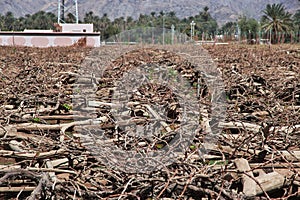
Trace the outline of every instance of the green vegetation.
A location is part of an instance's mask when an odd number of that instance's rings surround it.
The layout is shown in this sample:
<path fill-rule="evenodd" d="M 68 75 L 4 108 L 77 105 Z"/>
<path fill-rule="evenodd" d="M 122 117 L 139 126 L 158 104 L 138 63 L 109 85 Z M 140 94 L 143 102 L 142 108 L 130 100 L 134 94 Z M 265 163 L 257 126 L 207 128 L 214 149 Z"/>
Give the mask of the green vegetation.
<path fill-rule="evenodd" d="M 192 150 L 195 150 L 197 147 L 195 145 L 191 145 L 188 147 Z"/>
<path fill-rule="evenodd" d="M 243 36 L 248 39 L 252 39 L 256 38 L 256 33 L 258 33 L 259 29 L 259 25 L 257 21 L 256 20 L 252 18 L 248 19 L 247 17 L 243 16 L 239 19 L 238 23 L 239 29 L 240 27 L 241 36 Z"/>
<path fill-rule="evenodd" d="M 268 4 L 266 8 L 263 12 L 264 14 L 261 20 L 262 24 L 263 24 L 262 29 L 263 27 L 266 31 L 270 31 L 271 36 L 269 37 L 271 38 L 273 43 L 278 42 L 280 42 L 282 36 L 284 36 L 284 35 L 280 33 L 287 33 L 293 30 L 293 26 L 292 15 L 288 12 L 287 12 L 282 4 L 271 4 L 273 5 Z"/>
<path fill-rule="evenodd" d="M 73 138 L 73 133 L 70 131 L 66 131 L 65 134 L 66 135 L 71 138 Z"/>
<path fill-rule="evenodd" d="M 65 111 L 70 111 L 72 108 L 72 106 L 67 104 L 63 104 L 62 106 Z"/>
<path fill-rule="evenodd" d="M 27 29 L 53 29 L 54 27 L 54 22 L 58 20 L 55 14 L 48 12 L 40 11 L 32 15 L 25 15 L 25 17 L 15 18 L 12 12 L 7 12 L 4 16 L 0 15 L 0 29 L 3 31 L 17 31 Z"/>
<path fill-rule="evenodd" d="M 159 144 L 161 143 L 155 145 L 157 149 L 162 149 L 164 146 L 164 144 Z"/>
<path fill-rule="evenodd" d="M 237 22 L 228 22 L 224 24 L 219 30 L 219 32 L 227 35 L 233 35 L 237 33 L 237 29 L 238 27 Z"/>
<path fill-rule="evenodd" d="M 300 30 L 300 9 L 293 15 L 286 11 L 285 7 L 281 4 L 268 4 L 263 12 L 263 16 L 260 21 L 258 21 L 252 18 L 248 19 L 246 16 L 242 16 L 235 22 L 228 22 L 222 26 L 219 30 L 219 32 L 224 34 L 233 36 L 239 34 L 242 40 L 245 39 L 256 39 L 261 37 L 264 38 L 271 38 L 272 43 L 286 42 L 290 42 L 293 37 L 295 42 L 299 42 Z"/>
<path fill-rule="evenodd" d="M 238 20 L 233 22 L 228 22 L 219 28 L 215 19 L 210 15 L 208 7 L 204 7 L 197 15 L 179 19 L 174 11 L 168 12 L 151 12 L 149 15 L 145 14 L 141 14 L 136 20 L 129 16 L 128 18 L 120 17 L 113 20 L 109 19 L 107 14 L 105 12 L 102 17 L 100 17 L 91 12 L 86 13 L 83 19 L 80 23 L 94 23 L 94 31 L 100 31 L 101 33 L 102 40 L 106 40 L 110 37 L 126 30 L 148 27 L 163 28 L 170 29 L 173 24 L 177 32 L 184 33 L 188 36 L 190 36 L 191 27 L 190 22 L 195 21 L 195 31 L 194 40 L 202 39 L 207 40 L 213 39 L 217 35 L 223 35 L 230 36 L 231 39 L 238 35 L 243 39 L 255 39 L 259 37 L 271 38 L 273 43 L 278 42 L 287 42 L 292 35 L 299 43 L 300 21 L 300 10 L 297 11 L 294 16 L 285 10 L 285 7 L 281 4 L 268 4 L 263 12 L 263 17 L 259 22 L 252 18 L 249 19 L 244 16 L 240 16 Z M 54 23 L 58 20 L 55 14 L 48 12 L 41 11 L 31 15 L 26 15 L 25 17 L 15 18 L 11 12 L 7 12 L 4 16 L 0 14 L 0 29 L 3 31 L 21 31 L 25 29 L 54 29 Z M 66 23 L 75 23 L 75 18 L 72 14 L 68 13 L 65 18 Z"/>
<path fill-rule="evenodd" d="M 225 160 L 209 160 L 208 163 L 208 165 L 228 165 L 229 161 L 227 160 L 223 161 Z"/>
<path fill-rule="evenodd" d="M 32 122 L 35 123 L 41 123 L 41 119 L 37 117 L 36 117 L 32 119 Z"/>
<path fill-rule="evenodd" d="M 94 23 L 94 31 L 100 31 L 104 40 L 123 31 L 143 27 L 150 27 L 163 28 L 163 24 L 166 29 L 171 29 L 172 23 L 176 28 L 176 30 L 183 33 L 190 34 L 190 23 L 193 19 L 196 23 L 195 30 L 195 39 L 203 34 L 208 35 L 215 35 L 217 28 L 217 24 L 216 20 L 212 18 L 208 11 L 207 7 L 197 15 L 182 19 L 179 19 L 173 11 L 164 13 L 163 11 L 157 13 L 152 11 L 150 15 L 140 14 L 139 18 L 135 20 L 131 17 L 126 18 L 122 17 L 117 18 L 111 21 L 106 13 L 101 17 L 95 15 L 92 11 L 85 14 L 83 20 L 79 23 Z M 54 13 L 41 11 L 31 15 L 26 15 L 25 17 L 15 18 L 13 14 L 9 12 L 4 15 L 0 15 L 0 29 L 3 31 L 22 31 L 25 29 L 54 29 L 54 24 L 58 20 Z M 64 20 L 68 23 L 75 23 L 75 17 L 69 13 Z"/>

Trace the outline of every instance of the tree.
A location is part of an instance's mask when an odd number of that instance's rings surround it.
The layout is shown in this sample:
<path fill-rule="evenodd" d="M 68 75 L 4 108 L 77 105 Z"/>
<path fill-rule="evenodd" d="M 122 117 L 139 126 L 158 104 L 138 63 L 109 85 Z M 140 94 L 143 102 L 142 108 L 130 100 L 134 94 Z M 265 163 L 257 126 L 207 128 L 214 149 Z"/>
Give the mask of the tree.
<path fill-rule="evenodd" d="M 125 30 L 125 22 L 124 17 L 118 17 L 120 18 L 116 18 L 114 21 L 114 24 L 117 28 L 118 30 L 123 31 Z"/>
<path fill-rule="evenodd" d="M 173 18 L 177 15 L 176 14 L 174 11 L 169 11 L 171 12 L 167 13 L 167 16 Z"/>
<path fill-rule="evenodd" d="M 145 14 L 140 14 L 139 19 L 138 17 L 138 22 L 139 26 L 145 26 L 148 24 L 146 23 L 150 21 L 148 16 Z"/>
<path fill-rule="evenodd" d="M 121 32 L 120 31 L 116 26 L 115 26 L 111 24 L 104 30 L 103 34 L 102 32 L 103 39 L 107 39 Z"/>
<path fill-rule="evenodd" d="M 152 19 L 153 18 L 154 18 L 156 14 L 156 12 L 151 12 Z"/>
<path fill-rule="evenodd" d="M 67 23 L 76 23 L 76 18 L 72 13 L 68 13 L 66 18 L 65 21 Z"/>
<path fill-rule="evenodd" d="M 175 25 L 179 23 L 179 18 L 177 17 L 175 12 L 173 11 L 170 12 L 166 14 L 166 18 L 165 23 L 166 21 L 166 26 L 169 28 L 171 28 L 172 24 Z"/>
<path fill-rule="evenodd" d="M 208 7 L 204 7 L 203 10 L 204 11 L 199 12 L 199 14 L 193 17 L 190 17 L 189 20 L 190 21 L 194 20 L 196 23 L 195 29 L 196 31 L 196 35 L 200 36 L 201 37 L 203 33 L 206 37 L 212 38 L 212 36 L 214 36 L 217 30 L 218 26 L 217 21 L 212 17 L 208 11 L 209 9 Z"/>
<path fill-rule="evenodd" d="M 4 15 L 3 17 L 0 13 L 0 30 L 2 30 L 4 26 Z"/>
<path fill-rule="evenodd" d="M 208 12 L 209 9 L 206 5 L 203 9 L 203 12 L 199 14 L 202 15 L 203 19 L 206 21 L 208 21 L 210 16 L 210 14 Z"/>
<path fill-rule="evenodd" d="M 293 17 L 293 22 L 295 30 L 296 31 L 300 31 L 300 10 L 297 10 Z"/>
<path fill-rule="evenodd" d="M 107 27 L 111 22 L 109 18 L 108 17 L 107 13 L 104 13 L 102 17 L 100 18 L 101 30 L 106 29 L 104 28 L 108 28 Z"/>
<path fill-rule="evenodd" d="M 128 16 L 125 21 L 125 28 L 126 30 L 131 29 L 134 23 L 134 19 L 130 16 Z"/>
<path fill-rule="evenodd" d="M 99 22 L 99 19 L 100 21 L 99 16 L 95 16 L 93 12 L 91 11 L 87 13 L 86 13 L 84 17 L 84 23 L 97 23 L 98 20 Z"/>
<path fill-rule="evenodd" d="M 296 37 L 296 41 L 300 42 L 299 41 L 300 35 L 300 10 L 297 10 L 293 17 L 294 35 Z"/>
<path fill-rule="evenodd" d="M 2 29 L 9 31 L 14 30 L 15 19 L 13 13 L 11 12 L 7 12 L 4 17 L 3 19 L 4 21 L 3 20 L 3 25 Z"/>
<path fill-rule="evenodd" d="M 100 31 L 101 35 L 101 38 L 106 38 L 107 36 L 107 32 L 106 30 L 111 23 L 112 23 L 108 17 L 107 13 L 104 13 L 102 17 L 99 20 L 99 17 L 94 17 L 94 20 L 97 20 L 94 24 L 95 31 Z"/>
<path fill-rule="evenodd" d="M 237 28 L 237 23 L 235 22 L 228 22 L 226 23 L 222 26 L 220 30 L 224 33 L 227 33 L 228 35 L 232 35 L 236 33 L 236 28 L 237 30 L 236 26 Z"/>
<path fill-rule="evenodd" d="M 271 43 L 272 42 L 279 42 L 280 38 L 280 34 L 278 33 L 285 33 L 291 30 L 292 28 L 292 23 L 291 14 L 285 10 L 285 7 L 281 4 L 271 4 L 273 5 L 268 4 L 263 12 L 264 16 L 263 14 L 261 21 L 263 25 L 262 28 L 266 30 L 264 31 L 268 31 L 272 34 L 273 34 Z"/>
<path fill-rule="evenodd" d="M 165 15 L 164 14 L 164 11 L 160 11 L 159 14 L 161 16 Z"/>
<path fill-rule="evenodd" d="M 228 39 L 228 37 L 231 39 L 233 39 L 236 34 L 237 36 L 237 22 L 228 22 L 224 24 L 219 31 L 221 35 L 222 34 L 224 35 L 224 39 Z"/>
<path fill-rule="evenodd" d="M 23 17 L 19 17 L 21 18 L 15 19 L 14 26 L 14 30 L 24 30 L 26 28 L 25 23 L 26 19 Z"/>
<path fill-rule="evenodd" d="M 25 28 L 32 29 L 53 29 L 54 27 L 54 23 L 57 19 L 55 15 L 53 13 L 49 12 L 40 11 L 30 16 L 31 17 L 25 20 L 30 22 L 26 22 L 27 27 Z"/>
<path fill-rule="evenodd" d="M 241 16 L 238 22 L 238 24 L 242 35 L 246 36 L 247 39 L 252 39 L 256 37 L 256 33 L 257 33 L 259 29 L 259 25 L 257 21 L 256 20 L 252 18 L 249 19 L 245 16 Z"/>

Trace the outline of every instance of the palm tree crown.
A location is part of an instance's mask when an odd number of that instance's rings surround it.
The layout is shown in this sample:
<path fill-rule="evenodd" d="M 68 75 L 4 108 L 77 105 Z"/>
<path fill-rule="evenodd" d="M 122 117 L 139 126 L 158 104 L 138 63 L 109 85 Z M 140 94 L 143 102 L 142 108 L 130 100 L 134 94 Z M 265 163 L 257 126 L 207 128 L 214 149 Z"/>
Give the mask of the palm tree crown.
<path fill-rule="evenodd" d="M 292 21 L 291 16 L 292 16 L 289 12 L 285 11 L 285 7 L 281 4 L 271 4 L 273 5 L 268 4 L 263 12 L 264 14 L 262 17 L 262 25 L 263 23 L 262 29 L 263 27 L 266 31 L 270 31 L 270 30 L 275 33 L 274 38 L 279 37 L 278 34 L 280 32 L 287 32 L 291 30 L 292 28 Z"/>

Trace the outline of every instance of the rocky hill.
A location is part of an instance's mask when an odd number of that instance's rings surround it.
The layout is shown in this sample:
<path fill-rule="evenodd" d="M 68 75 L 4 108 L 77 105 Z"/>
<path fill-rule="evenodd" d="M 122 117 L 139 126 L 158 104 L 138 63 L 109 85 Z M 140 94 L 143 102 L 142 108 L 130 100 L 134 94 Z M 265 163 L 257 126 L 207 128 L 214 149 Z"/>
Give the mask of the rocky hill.
<path fill-rule="evenodd" d="M 245 15 L 249 17 L 259 18 L 261 16 L 261 12 L 268 3 L 283 3 L 287 10 L 293 13 L 300 8 L 300 4 L 298 0 L 234 0 L 236 1 L 228 0 L 100 0 L 78 0 L 80 17 L 83 17 L 86 12 L 92 11 L 97 15 L 101 16 L 106 12 L 111 19 L 122 16 L 125 17 L 130 16 L 137 18 L 140 13 L 149 14 L 153 11 L 158 13 L 163 10 L 168 11 L 175 11 L 177 16 L 181 18 L 197 14 L 206 6 L 208 6 L 213 17 L 215 17 L 219 23 L 223 23 L 227 21 L 231 21 L 236 19 L 241 15 Z M 32 14 L 40 10 L 49 11 L 56 13 L 57 11 L 57 0 L 12 0 L 2 0 L 0 3 L 0 13 L 4 14 L 9 11 L 13 12 L 15 16 L 21 16 L 27 14 Z M 70 0 L 64 0 L 68 3 L 74 2 Z"/>

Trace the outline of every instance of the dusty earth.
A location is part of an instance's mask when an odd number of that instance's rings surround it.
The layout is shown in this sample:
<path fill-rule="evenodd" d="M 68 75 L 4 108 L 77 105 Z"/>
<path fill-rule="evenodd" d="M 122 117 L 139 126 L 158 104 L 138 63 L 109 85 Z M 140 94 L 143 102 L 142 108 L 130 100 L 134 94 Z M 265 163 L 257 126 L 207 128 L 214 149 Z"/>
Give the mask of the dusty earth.
<path fill-rule="evenodd" d="M 221 74 L 224 83 L 227 114 L 224 122 L 212 125 L 209 121 L 211 116 L 210 103 L 212 93 L 205 82 L 205 78 L 189 58 L 174 52 L 175 47 L 149 47 L 131 46 L 127 48 L 127 53 L 119 52 L 116 47 L 107 46 L 94 50 L 82 47 L 48 48 L 0 47 L 0 54 L 0 106 L 0 199 L 7 199 L 179 199 L 243 199 L 247 198 L 260 199 L 282 198 L 287 199 L 296 199 L 300 197 L 300 150 L 299 146 L 300 132 L 300 45 L 263 46 L 249 45 L 228 45 L 199 47 L 199 53 L 204 52 L 211 57 Z M 117 146 L 125 150 L 134 150 L 139 152 L 158 151 L 167 145 L 175 136 L 174 132 L 179 128 L 183 113 L 175 92 L 164 86 L 150 82 L 133 94 L 130 100 L 135 103 L 128 106 L 131 122 L 146 126 L 153 120 L 161 121 L 147 105 L 158 104 L 165 108 L 167 115 L 162 129 L 152 138 L 144 138 L 127 135 L 124 127 L 133 128 L 130 123 L 116 125 L 114 116 L 111 111 L 116 80 L 129 70 L 143 64 L 156 64 L 186 76 L 193 91 L 198 97 L 198 103 L 206 107 L 200 111 L 200 129 L 177 161 L 154 171 L 142 173 L 129 173 L 118 166 L 108 165 L 101 160 L 82 141 L 88 130 L 101 128 L 112 146 Z M 207 125 L 217 126 L 222 129 L 222 134 L 218 135 L 218 141 L 210 147 L 208 155 L 200 156 L 201 143 L 209 132 Z M 93 104 L 84 100 L 74 101 L 77 91 L 91 85 L 96 87 Z M 108 59 L 100 61 L 107 65 L 104 75 L 92 74 L 98 66 L 93 59 L 100 55 Z M 81 72 L 83 62 L 91 66 L 83 77 Z M 85 113 L 89 113 L 92 119 L 102 119 L 92 126 Z"/>

